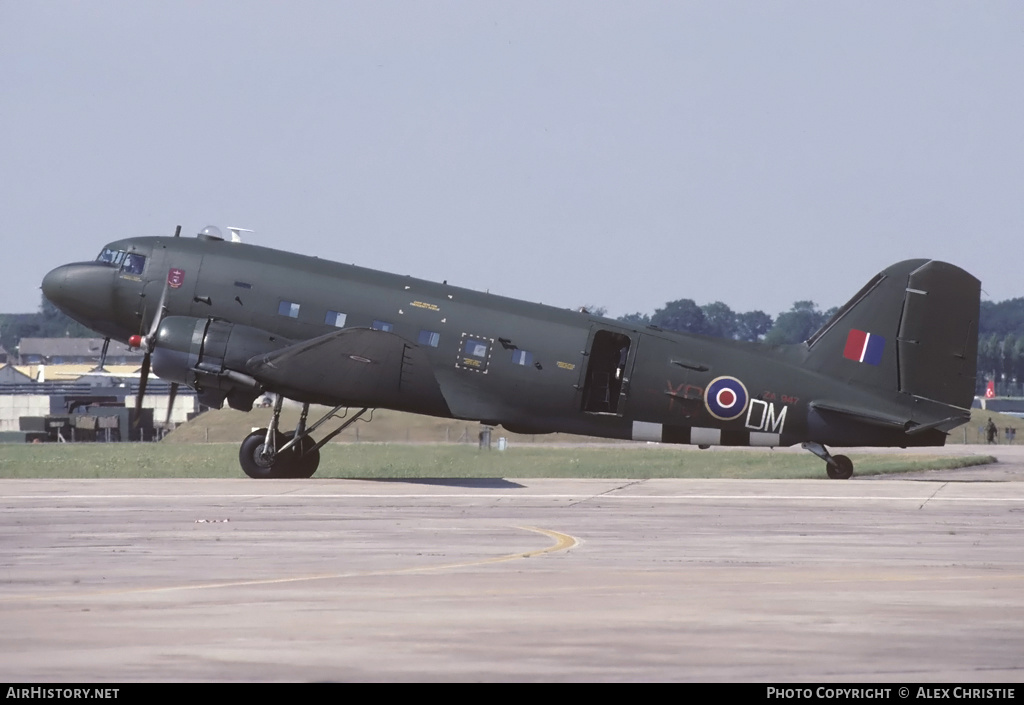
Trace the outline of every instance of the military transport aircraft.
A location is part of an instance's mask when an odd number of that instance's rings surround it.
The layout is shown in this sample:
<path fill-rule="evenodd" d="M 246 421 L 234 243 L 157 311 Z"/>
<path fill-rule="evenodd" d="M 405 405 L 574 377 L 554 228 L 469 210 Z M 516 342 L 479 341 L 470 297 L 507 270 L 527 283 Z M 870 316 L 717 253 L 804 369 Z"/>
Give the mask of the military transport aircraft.
<path fill-rule="evenodd" d="M 371 408 L 385 408 L 503 426 L 516 433 L 563 432 L 611 438 L 711 446 L 802 446 L 824 460 L 829 478 L 849 478 L 854 470 L 848 456 L 832 455 L 825 446 L 943 446 L 948 431 L 968 421 L 975 385 L 980 281 L 952 264 L 924 259 L 902 261 L 876 275 L 814 335 L 802 344 L 778 346 L 716 339 L 627 324 L 596 316 L 222 239 L 217 228 L 207 228 L 195 238 L 181 238 L 180 227 L 173 237 L 136 237 L 106 244 L 95 261 L 63 265 L 46 274 L 42 287 L 46 297 L 68 315 L 102 334 L 144 350 L 140 400 L 149 374 L 195 388 L 203 405 L 247 410 L 267 392 L 278 395 L 270 425 L 244 438 L 239 455 L 243 471 L 255 478 L 310 477 L 317 469 L 321 447 Z M 286 432 L 278 427 L 284 397 L 304 404 L 297 427 Z M 358 410 L 317 443 L 310 434 L 345 408 Z M 334 407 L 322 418 L 307 426 L 309 404 Z"/>

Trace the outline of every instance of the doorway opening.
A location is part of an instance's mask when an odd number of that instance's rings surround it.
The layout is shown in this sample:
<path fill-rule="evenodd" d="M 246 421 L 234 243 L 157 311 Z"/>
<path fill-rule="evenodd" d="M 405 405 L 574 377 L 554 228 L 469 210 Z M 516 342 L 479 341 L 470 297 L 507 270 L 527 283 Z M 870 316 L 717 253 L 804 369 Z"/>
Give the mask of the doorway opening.
<path fill-rule="evenodd" d="M 592 413 L 600 413 L 620 415 L 621 396 L 627 359 L 631 342 L 629 336 L 608 330 L 600 330 L 595 333 L 591 347 L 587 371 L 583 389 L 583 398 L 582 411 Z"/>

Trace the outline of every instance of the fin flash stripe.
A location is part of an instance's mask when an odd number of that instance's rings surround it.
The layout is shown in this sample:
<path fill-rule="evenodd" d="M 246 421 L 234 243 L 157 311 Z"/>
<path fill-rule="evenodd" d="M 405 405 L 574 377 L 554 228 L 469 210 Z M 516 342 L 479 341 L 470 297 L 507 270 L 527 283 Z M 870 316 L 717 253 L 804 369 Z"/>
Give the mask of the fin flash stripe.
<path fill-rule="evenodd" d="M 843 356 L 848 359 L 877 366 L 881 362 L 885 344 L 885 337 L 851 328 L 844 349 Z"/>

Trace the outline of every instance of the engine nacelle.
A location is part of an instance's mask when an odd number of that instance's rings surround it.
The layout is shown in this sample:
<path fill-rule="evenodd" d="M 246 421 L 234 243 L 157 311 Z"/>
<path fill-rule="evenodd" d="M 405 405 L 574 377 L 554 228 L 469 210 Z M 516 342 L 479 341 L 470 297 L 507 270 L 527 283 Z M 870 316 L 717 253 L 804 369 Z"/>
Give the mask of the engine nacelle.
<path fill-rule="evenodd" d="M 153 373 L 162 379 L 184 384 L 195 389 L 203 405 L 219 407 L 226 398 L 232 408 L 248 411 L 257 397 L 265 391 L 262 384 L 250 375 L 240 371 L 245 369 L 245 362 L 256 355 L 268 353 L 290 345 L 292 341 L 260 329 L 226 322 L 218 319 L 172 316 L 163 319 L 160 323 L 152 356 Z"/>

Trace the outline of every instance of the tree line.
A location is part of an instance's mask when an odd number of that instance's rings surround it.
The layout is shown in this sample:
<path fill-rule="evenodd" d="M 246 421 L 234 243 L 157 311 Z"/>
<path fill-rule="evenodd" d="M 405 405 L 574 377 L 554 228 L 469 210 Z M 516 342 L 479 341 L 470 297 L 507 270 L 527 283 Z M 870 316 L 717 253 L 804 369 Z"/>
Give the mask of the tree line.
<path fill-rule="evenodd" d="M 15 314 L 0 314 L 0 345 L 13 356 L 22 338 L 83 337 L 96 337 L 96 333 L 65 315 L 43 296 L 40 309 L 37 313 Z"/>
<path fill-rule="evenodd" d="M 993 381 L 996 393 L 1001 396 L 1024 396 L 1024 298 L 1017 298 L 998 302 L 982 301 L 979 322 L 978 371 L 978 393 L 983 393 L 988 381 Z"/>
<path fill-rule="evenodd" d="M 698 306 L 693 299 L 681 299 L 667 303 L 652 314 L 635 313 L 620 317 L 619 321 L 635 325 L 652 325 L 663 329 L 742 341 L 780 344 L 801 342 L 807 339 L 836 312 L 836 308 L 822 311 L 815 302 L 808 300 L 795 302 L 789 311 L 781 313 L 775 318 L 760 310 L 744 312 L 735 312 L 727 305 L 720 301 Z"/>

